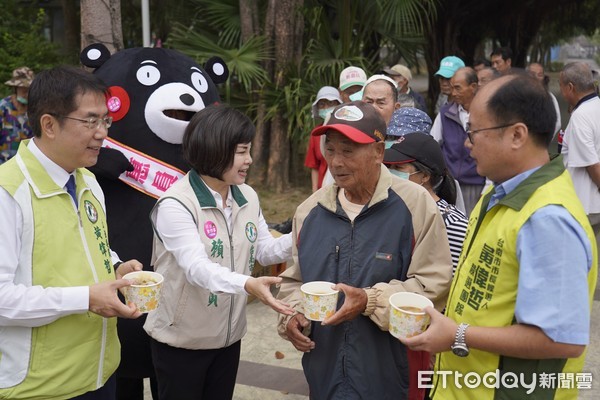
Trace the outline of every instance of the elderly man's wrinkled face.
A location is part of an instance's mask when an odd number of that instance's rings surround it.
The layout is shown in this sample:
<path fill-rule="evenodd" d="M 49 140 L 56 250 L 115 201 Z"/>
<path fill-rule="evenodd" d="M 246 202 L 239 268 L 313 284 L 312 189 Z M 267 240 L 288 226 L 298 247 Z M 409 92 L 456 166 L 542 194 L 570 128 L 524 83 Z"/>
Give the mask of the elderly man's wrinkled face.
<path fill-rule="evenodd" d="M 486 68 L 481 70 L 480 69 L 477 73 L 478 81 L 478 86 L 481 88 L 494 79 L 494 71 L 490 68 Z"/>
<path fill-rule="evenodd" d="M 385 121 L 386 125 L 388 125 L 392 117 L 393 112 L 400 107 L 395 97 L 393 88 L 391 84 L 384 80 L 377 80 L 370 83 L 365 87 L 362 100 L 367 103 L 372 104 Z"/>
<path fill-rule="evenodd" d="M 359 144 L 351 140 L 337 131 L 329 130 L 326 135 L 324 156 L 330 169 L 330 171 L 338 186 L 353 194 L 359 194 L 364 191 L 374 188 L 379 176 L 380 166 L 383 161 L 384 146 L 382 142 L 367 144 Z"/>
<path fill-rule="evenodd" d="M 469 106 L 475 94 L 477 87 L 476 83 L 468 84 L 466 74 L 461 70 L 456 73 L 451 79 L 451 83 L 452 89 L 451 93 L 455 102 L 461 105 L 466 108 Z"/>
<path fill-rule="evenodd" d="M 407 91 L 409 80 L 402 75 L 390 75 L 391 78 L 397 83 L 399 92 L 403 93 Z"/>
<path fill-rule="evenodd" d="M 543 82 L 545 76 L 544 67 L 537 63 L 534 63 L 529 66 L 528 71 L 529 75 L 533 77 L 535 79 L 541 82 Z"/>

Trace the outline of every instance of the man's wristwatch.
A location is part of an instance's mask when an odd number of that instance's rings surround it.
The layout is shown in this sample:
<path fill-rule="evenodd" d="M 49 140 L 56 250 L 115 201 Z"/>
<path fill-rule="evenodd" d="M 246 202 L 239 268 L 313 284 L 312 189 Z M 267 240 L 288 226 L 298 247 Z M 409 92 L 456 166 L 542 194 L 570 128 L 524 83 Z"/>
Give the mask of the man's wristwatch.
<path fill-rule="evenodd" d="M 465 357 L 469 355 L 469 349 L 465 341 L 465 334 L 466 330 L 470 325 L 462 322 L 458 327 L 455 336 L 455 341 L 451 347 L 453 353 L 457 356 L 461 357 Z"/>

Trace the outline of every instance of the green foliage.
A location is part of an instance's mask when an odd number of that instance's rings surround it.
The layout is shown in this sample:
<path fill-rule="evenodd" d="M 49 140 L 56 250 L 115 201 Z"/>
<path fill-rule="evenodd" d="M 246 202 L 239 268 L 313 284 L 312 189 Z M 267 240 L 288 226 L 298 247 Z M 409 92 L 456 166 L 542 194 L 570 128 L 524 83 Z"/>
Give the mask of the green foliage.
<path fill-rule="evenodd" d="M 44 10 L 23 6 L 22 2 L 14 0 L 6 0 L 0 8 L 0 18 L 3 22 L 0 26 L 0 71 L 0 84 L 10 79 L 13 70 L 22 66 L 26 66 L 37 72 L 55 65 L 62 61 L 57 46 L 49 42 L 43 35 L 42 30 L 44 26 L 45 16 Z M 0 93 L 4 96 L 11 92 L 11 89 L 2 84 L 0 88 Z"/>
<path fill-rule="evenodd" d="M 173 30 L 168 44 L 193 58 L 201 63 L 214 56 L 219 56 L 226 62 L 233 80 L 240 83 L 244 91 L 248 93 L 252 91 L 253 85 L 262 86 L 268 79 L 266 72 L 261 66 L 262 61 L 269 59 L 270 55 L 265 36 L 257 36 L 239 45 L 227 47 L 220 45 L 217 37 L 178 25 Z"/>
<path fill-rule="evenodd" d="M 554 61 L 550 63 L 547 68 L 549 72 L 561 72 L 564 67 L 564 62 L 558 61 Z"/>
<path fill-rule="evenodd" d="M 254 116 L 260 104 L 265 104 L 267 120 L 281 114 L 288 123 L 288 135 L 294 139 L 300 139 L 309 132 L 314 123 L 311 116 L 311 105 L 318 90 L 325 85 L 337 87 L 340 73 L 347 66 L 354 65 L 362 67 L 369 75 L 381 70 L 380 49 L 384 45 L 394 63 L 401 57 L 416 61 L 414 54 L 423 47 L 423 32 L 428 28 L 438 0 L 381 0 L 359 1 L 333 0 L 305 0 L 303 7 L 298 10 L 304 18 L 304 34 L 303 55 L 300 61 L 290 61 L 283 72 L 283 86 L 277 86 L 268 75 L 265 65 L 274 59 L 273 51 L 266 37 L 258 36 L 242 43 L 238 0 L 194 0 L 193 22 L 186 25 L 174 24 L 166 45 L 187 54 L 201 63 L 216 55 L 224 59 L 230 70 L 230 78 L 225 86 L 224 100 Z M 259 8 L 264 9 L 266 2 L 259 2 Z M 265 21 L 259 21 L 260 26 L 264 26 Z"/>
<path fill-rule="evenodd" d="M 208 0 L 193 0 L 198 10 L 196 16 L 202 24 L 210 27 L 213 31 L 218 32 L 219 39 L 218 40 L 219 44 L 229 47 L 239 43 L 241 34 L 240 27 L 239 2 L 238 0 L 221 1 L 217 2 Z"/>
<path fill-rule="evenodd" d="M 389 64 L 394 64 L 402 57 L 409 66 L 414 65 L 418 63 L 416 56 L 418 50 L 422 49 L 426 44 L 424 39 L 425 35 L 432 27 L 431 23 L 437 18 L 437 10 L 438 0 L 409 0 L 399 1 L 377 0 L 377 4 L 380 9 L 378 13 L 380 22 L 375 25 L 377 31 L 382 38 L 381 46 L 387 48 L 391 53 L 387 58 Z"/>

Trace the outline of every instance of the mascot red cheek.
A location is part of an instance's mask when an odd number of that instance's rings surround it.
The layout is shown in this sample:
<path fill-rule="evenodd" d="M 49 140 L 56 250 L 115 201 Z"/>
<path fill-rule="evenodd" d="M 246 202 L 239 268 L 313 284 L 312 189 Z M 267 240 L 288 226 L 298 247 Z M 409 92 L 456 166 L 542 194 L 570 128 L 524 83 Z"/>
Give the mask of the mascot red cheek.
<path fill-rule="evenodd" d="M 192 115 L 209 105 L 220 101 L 216 85 L 225 82 L 230 74 L 222 59 L 214 56 L 202 67 L 192 59 L 176 51 L 162 48 L 133 48 L 120 51 L 112 55 L 104 45 L 94 44 L 85 48 L 80 55 L 81 64 L 91 68 L 111 89 L 106 103 L 113 120 L 96 165 L 89 169 L 94 172 L 105 194 L 110 244 L 122 260 L 137 259 L 144 265 L 144 269 L 151 270 L 152 239 L 153 235 L 149 214 L 158 197 L 190 169 L 183 158 L 181 145 L 185 128 Z M 123 379 L 136 379 L 154 376 L 148 337 L 142 328 L 145 317 L 135 320 L 119 320 L 118 325 L 122 348 L 122 360 L 117 374 L 119 386 L 125 386 Z"/>

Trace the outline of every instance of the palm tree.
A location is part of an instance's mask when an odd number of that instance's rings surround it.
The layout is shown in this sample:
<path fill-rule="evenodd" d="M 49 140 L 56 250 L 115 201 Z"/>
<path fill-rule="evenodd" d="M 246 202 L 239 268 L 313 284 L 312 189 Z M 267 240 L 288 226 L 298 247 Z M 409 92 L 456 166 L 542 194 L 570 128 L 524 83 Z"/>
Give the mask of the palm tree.
<path fill-rule="evenodd" d="M 257 137 L 253 146 L 254 169 L 252 180 L 265 183 L 274 190 L 282 191 L 290 180 L 290 161 L 298 160 L 298 146 L 304 147 L 307 135 L 313 123 L 310 114 L 310 105 L 318 89 L 325 85 L 337 86 L 341 70 L 350 65 L 358 65 L 370 72 L 381 70 L 380 48 L 386 47 L 389 61 L 396 62 L 401 56 L 414 63 L 416 51 L 423 45 L 422 37 L 436 0 L 385 0 L 363 1 L 328 0 L 266 0 L 254 2 L 246 0 L 194 0 L 196 20 L 188 26 L 177 25 L 173 30 L 167 44 L 195 58 L 200 62 L 214 55 L 221 56 L 229 66 L 232 77 L 225 90 L 225 101 L 243 109 L 254 117 L 257 127 Z M 243 38 L 241 21 L 245 21 L 245 34 Z"/>

